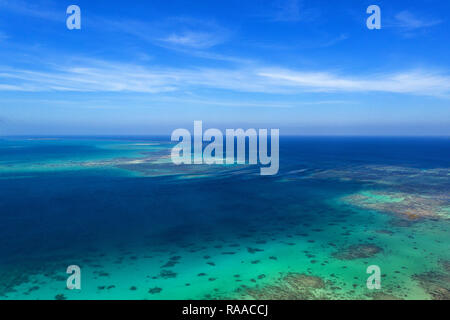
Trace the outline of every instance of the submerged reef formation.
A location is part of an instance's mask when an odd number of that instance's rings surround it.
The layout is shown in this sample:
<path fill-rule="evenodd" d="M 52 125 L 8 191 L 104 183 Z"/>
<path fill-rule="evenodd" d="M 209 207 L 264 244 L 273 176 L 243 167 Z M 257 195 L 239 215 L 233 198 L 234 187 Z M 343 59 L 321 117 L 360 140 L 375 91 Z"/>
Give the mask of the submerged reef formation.
<path fill-rule="evenodd" d="M 374 210 L 394 215 L 399 218 L 408 221 L 419 221 L 425 219 L 450 219 L 450 174 L 450 170 L 446 168 L 422 169 L 411 167 L 372 165 L 364 165 L 322 170 L 313 170 L 306 175 L 298 177 L 302 179 L 327 180 L 338 180 L 342 182 L 353 182 L 365 184 L 364 190 L 341 198 L 342 202 L 367 210 Z"/>
<path fill-rule="evenodd" d="M 56 172 L 107 169 L 119 169 L 116 173 L 142 177 L 162 177 L 187 180 L 194 179 L 198 179 L 211 177 L 211 174 L 218 175 L 224 175 L 248 173 L 249 166 L 243 165 L 218 165 L 204 166 L 182 165 L 177 166 L 172 163 L 171 156 L 171 150 L 175 143 L 164 141 L 157 141 L 136 143 L 131 141 L 108 141 L 87 141 L 83 147 L 82 154 L 87 151 L 94 152 L 100 150 L 103 152 L 101 157 L 86 158 L 82 157 L 62 158 L 56 160 L 44 161 L 20 161 L 4 163 L 0 161 L 0 173 L 17 173 Z M 55 139 L 52 145 L 56 148 L 64 148 L 64 140 Z M 24 178 L 31 177 L 23 175 Z M 13 178 L 18 178 L 16 174 Z"/>
<path fill-rule="evenodd" d="M 149 289 L 149 293 L 152 294 L 157 294 L 161 292 L 162 290 L 162 288 L 156 287 Z"/>
<path fill-rule="evenodd" d="M 387 293 L 377 291 L 367 295 L 367 297 L 368 297 L 373 300 L 402 300 L 402 299 L 398 297 Z"/>
<path fill-rule="evenodd" d="M 20 272 L 23 270 L 16 271 L 11 268 L 6 271 L 4 269 L 0 274 L 0 299 L 6 297 L 10 293 L 16 291 L 15 287 L 20 285 L 20 284 L 29 282 L 29 274 L 24 272 Z"/>
<path fill-rule="evenodd" d="M 439 263 L 443 270 L 443 272 L 435 271 L 431 271 L 419 274 L 413 275 L 413 279 L 418 282 L 423 289 L 435 300 L 450 300 L 450 260 L 440 260 Z"/>
<path fill-rule="evenodd" d="M 354 245 L 342 249 L 334 253 L 333 252 L 333 257 L 340 260 L 351 260 L 363 258 L 368 258 L 373 256 L 383 251 L 383 249 L 373 244 L 360 244 Z"/>
<path fill-rule="evenodd" d="M 366 209 L 392 213 L 403 219 L 414 221 L 426 218 L 438 219 L 445 216 L 445 207 L 448 201 L 445 197 L 436 195 L 431 197 L 429 196 L 418 194 L 410 194 L 402 192 L 386 191 L 365 191 L 342 198 L 344 201 L 353 205 Z"/>
<path fill-rule="evenodd" d="M 445 271 L 446 272 L 450 274 L 450 260 L 441 260 L 440 263 L 442 267 Z"/>
<path fill-rule="evenodd" d="M 410 187 L 410 189 L 416 191 L 420 190 L 425 191 L 437 191 L 442 184 L 448 184 L 449 168 L 424 169 L 412 167 L 381 165 L 360 165 L 358 166 L 351 166 L 329 169 L 313 171 L 307 178 L 322 179 L 338 179 L 342 181 L 350 181 L 370 183 L 387 186 L 397 186 L 401 185 Z M 424 190 L 424 186 L 428 186 L 429 190 Z"/>
<path fill-rule="evenodd" d="M 325 293 L 322 289 L 326 287 L 325 281 L 319 277 L 305 274 L 295 273 L 289 273 L 281 277 L 275 284 L 261 287 L 251 288 L 246 287 L 238 289 L 238 293 L 240 293 L 243 298 L 249 298 L 259 300 L 321 300 L 328 299 Z"/>
<path fill-rule="evenodd" d="M 435 300 L 450 300 L 450 275 L 437 272 L 431 271 L 425 273 L 414 275 L 413 279 L 417 281 L 426 292 Z"/>

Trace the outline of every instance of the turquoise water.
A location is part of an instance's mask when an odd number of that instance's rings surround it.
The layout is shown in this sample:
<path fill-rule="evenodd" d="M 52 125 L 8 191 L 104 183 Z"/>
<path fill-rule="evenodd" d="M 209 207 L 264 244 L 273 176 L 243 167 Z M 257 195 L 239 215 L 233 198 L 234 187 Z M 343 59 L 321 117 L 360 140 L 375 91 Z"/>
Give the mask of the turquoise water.
<path fill-rule="evenodd" d="M 260 176 L 257 166 L 173 166 L 169 158 L 171 145 L 164 137 L 110 138 L 0 139 L 0 299 L 348 299 L 448 299 L 450 287 L 449 168 L 450 151 L 448 139 L 346 138 L 281 138 L 280 174 L 269 177 Z M 82 289 L 73 291 L 66 289 L 66 267 L 77 264 L 82 270 Z M 381 270 L 381 290 L 368 290 L 366 268 L 377 264 Z"/>

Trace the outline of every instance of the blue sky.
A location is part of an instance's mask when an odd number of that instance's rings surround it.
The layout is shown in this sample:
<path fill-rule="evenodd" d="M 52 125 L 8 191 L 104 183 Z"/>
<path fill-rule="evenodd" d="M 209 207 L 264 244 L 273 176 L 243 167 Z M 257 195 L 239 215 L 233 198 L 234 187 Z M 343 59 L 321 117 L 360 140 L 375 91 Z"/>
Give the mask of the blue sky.
<path fill-rule="evenodd" d="M 242 127 L 279 128 L 282 134 L 331 135 L 450 135 L 450 57 L 449 28 L 450 2 L 445 0 L 397 1 L 250 0 L 142 1 L 135 0 L 45 1 L 0 0 L 0 135 L 29 134 L 51 135 L 64 134 L 169 134 L 178 127 L 191 128 L 194 120 L 203 120 L 205 127 L 232 128 Z M 81 7 L 82 30 L 67 30 L 66 25 L 66 9 L 71 3 Z M 381 7 L 382 30 L 370 30 L 366 28 L 367 7 L 373 3 Z"/>

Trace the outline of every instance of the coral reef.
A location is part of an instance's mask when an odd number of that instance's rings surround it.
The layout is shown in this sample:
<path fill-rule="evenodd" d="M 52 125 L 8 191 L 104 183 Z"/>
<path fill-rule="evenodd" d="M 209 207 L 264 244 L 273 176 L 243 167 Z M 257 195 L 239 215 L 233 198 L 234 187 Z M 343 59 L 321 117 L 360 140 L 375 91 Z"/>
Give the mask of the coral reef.
<path fill-rule="evenodd" d="M 162 288 L 156 287 L 149 289 L 149 293 L 152 294 L 157 294 L 161 292 L 162 290 Z"/>
<path fill-rule="evenodd" d="M 365 209 L 374 210 L 390 213 L 407 220 L 416 221 L 425 218 L 437 219 L 442 217 L 442 209 L 447 205 L 448 201 L 444 196 L 437 196 L 431 197 L 427 195 L 423 195 L 419 194 L 389 191 L 366 191 L 344 197 L 343 201 Z"/>
<path fill-rule="evenodd" d="M 259 300 L 306 300 L 327 299 L 323 293 L 318 291 L 325 288 L 326 285 L 324 280 L 319 277 L 297 273 L 288 273 L 272 285 L 268 285 L 254 288 L 242 287 L 237 291 L 244 297 L 248 297 Z"/>
<path fill-rule="evenodd" d="M 358 207 L 392 214 L 407 220 L 417 221 L 425 218 L 438 219 L 450 219 L 450 202 L 449 194 L 450 186 L 448 178 L 450 173 L 448 168 L 424 169 L 405 167 L 374 165 L 363 165 L 344 168 L 314 171 L 302 179 L 337 179 L 341 181 L 351 181 L 365 184 L 370 186 L 371 190 L 363 191 L 341 198 L 345 202 Z"/>
<path fill-rule="evenodd" d="M 333 252 L 333 257 L 340 260 L 351 260 L 363 258 L 368 258 L 373 256 L 383 251 L 383 249 L 373 244 L 360 244 L 354 245 L 342 249 L 334 253 Z"/>
<path fill-rule="evenodd" d="M 426 292 L 435 300 L 450 300 L 450 275 L 437 272 L 431 271 L 420 274 L 414 275 L 413 279 L 417 281 Z"/>
<path fill-rule="evenodd" d="M 391 294 L 378 291 L 371 293 L 366 296 L 373 300 L 402 300 L 402 299 L 396 296 L 392 295 Z"/>
<path fill-rule="evenodd" d="M 163 270 L 160 272 L 160 276 L 165 279 L 171 278 L 175 278 L 177 275 L 178 274 L 174 272 L 169 270 Z"/>

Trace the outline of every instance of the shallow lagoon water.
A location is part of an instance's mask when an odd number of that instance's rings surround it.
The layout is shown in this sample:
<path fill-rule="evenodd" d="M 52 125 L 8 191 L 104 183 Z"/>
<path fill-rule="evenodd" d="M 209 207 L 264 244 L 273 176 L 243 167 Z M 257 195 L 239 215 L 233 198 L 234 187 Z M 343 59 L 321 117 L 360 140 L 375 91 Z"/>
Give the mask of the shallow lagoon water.
<path fill-rule="evenodd" d="M 272 177 L 261 177 L 256 166 L 173 166 L 168 156 L 172 145 L 161 137 L 140 138 L 79 139 L 4 139 L 0 141 L 0 299 L 256 299 L 260 298 L 353 299 L 449 299 L 450 230 L 449 225 L 450 192 L 449 171 L 450 148 L 448 139 L 350 138 L 281 138 L 280 173 Z M 67 265 L 80 265 L 82 272 L 82 291 L 66 290 Z M 366 268 L 370 265 L 378 265 L 382 271 L 381 290 L 368 290 Z"/>

